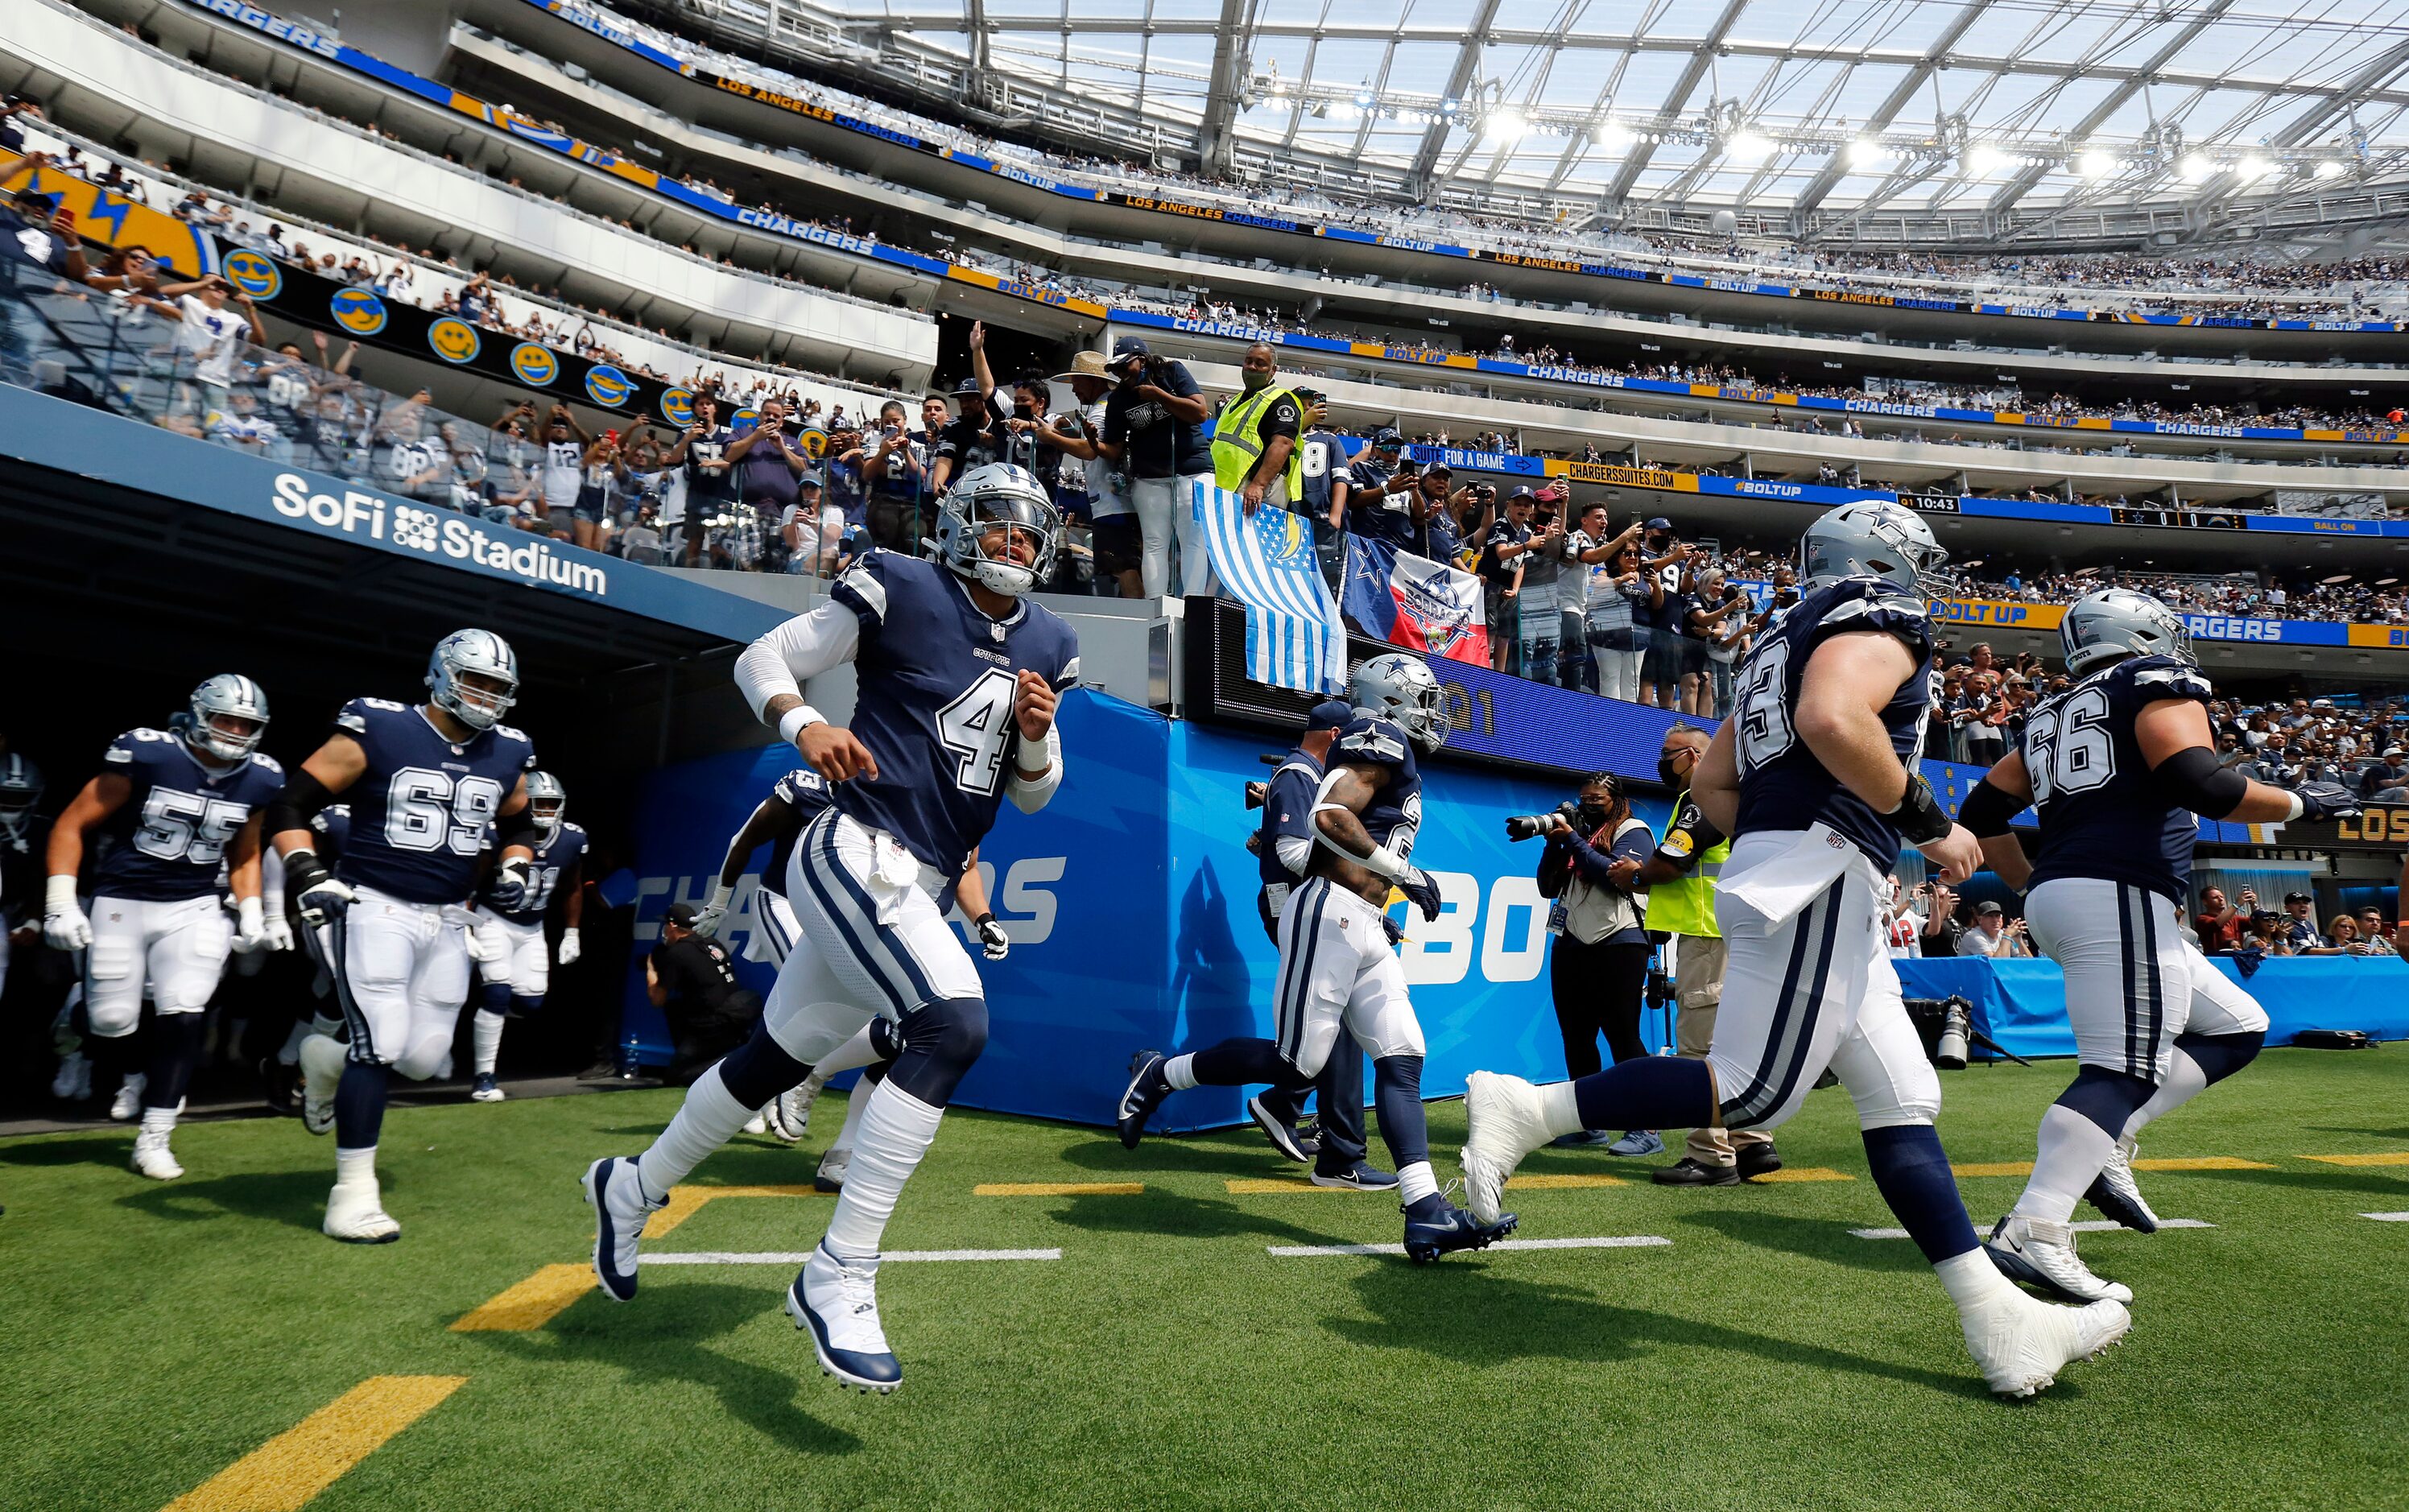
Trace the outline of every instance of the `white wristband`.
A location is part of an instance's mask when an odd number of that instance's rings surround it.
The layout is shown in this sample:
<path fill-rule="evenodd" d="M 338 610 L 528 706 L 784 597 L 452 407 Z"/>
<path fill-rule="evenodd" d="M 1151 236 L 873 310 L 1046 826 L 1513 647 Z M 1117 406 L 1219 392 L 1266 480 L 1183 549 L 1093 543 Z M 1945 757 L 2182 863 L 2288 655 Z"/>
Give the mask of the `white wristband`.
<path fill-rule="evenodd" d="M 2286 822 L 2300 819 L 2305 812 L 2305 801 L 2298 792 L 2286 792 L 2286 796 L 2289 806 L 2289 811 L 2285 818 Z"/>
<path fill-rule="evenodd" d="M 1411 871 L 1409 865 L 1384 846 L 1378 846 L 1367 856 L 1363 857 L 1360 864 L 1375 874 L 1392 882 L 1402 882 Z"/>
<path fill-rule="evenodd" d="M 57 914 L 78 905 L 77 878 L 74 874 L 51 874 L 47 879 L 45 894 L 45 910 L 47 914 Z"/>
<path fill-rule="evenodd" d="M 811 726 L 827 723 L 825 717 L 809 705 L 800 705 L 781 716 L 777 731 L 782 742 L 792 745 L 802 729 Z"/>

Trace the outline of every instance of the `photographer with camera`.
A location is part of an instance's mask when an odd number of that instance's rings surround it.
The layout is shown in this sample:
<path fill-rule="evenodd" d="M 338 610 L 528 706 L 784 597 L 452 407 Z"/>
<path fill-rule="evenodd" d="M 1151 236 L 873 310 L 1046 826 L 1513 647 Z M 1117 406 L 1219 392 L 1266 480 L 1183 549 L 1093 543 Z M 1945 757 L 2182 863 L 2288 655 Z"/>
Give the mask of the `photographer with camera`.
<path fill-rule="evenodd" d="M 1172 542 L 1178 542 L 1180 594 L 1190 597 L 1211 592 L 1212 573 L 1207 549 L 1191 504 L 1191 484 L 1213 482 L 1213 464 L 1204 431 L 1212 408 L 1182 363 L 1152 354 L 1140 338 L 1118 338 L 1107 369 L 1117 385 L 1106 397 L 1100 450 L 1130 482 L 1132 503 L 1137 514 L 1142 541 L 1141 582 L 1146 598 L 1159 598 L 1171 591 Z"/>
<path fill-rule="evenodd" d="M 1584 780 L 1578 799 L 1549 814 L 1508 817 L 1507 837 L 1516 841 L 1546 836 L 1536 876 L 1541 896 L 1554 900 L 1548 929 L 1555 937 L 1551 966 L 1551 987 L 1569 1074 L 1576 1079 L 1603 1069 L 1597 1044 L 1602 1032 L 1616 1063 L 1647 1054 L 1637 1030 L 1651 950 L 1644 904 L 1632 881 L 1652 846 L 1649 826 L 1633 816 L 1617 777 L 1602 771 Z M 1653 1130 L 1634 1130 L 1616 1140 L 1608 1130 L 1584 1130 L 1554 1142 L 1572 1146 L 1605 1145 L 1612 1155 L 1633 1157 L 1660 1153 L 1664 1144 Z"/>
<path fill-rule="evenodd" d="M 1368 1190 L 1393 1189 L 1397 1177 L 1368 1163 L 1363 1123 L 1363 1053 L 1351 1036 L 1340 1035 L 1314 1085 L 1320 1110 L 1319 1128 L 1300 1130 L 1304 1093 L 1271 1085 L 1247 1102 L 1248 1115 L 1283 1157 L 1299 1163 L 1313 1162 L 1316 1186 Z M 1305 880 L 1315 845 L 1314 807 L 1331 744 L 1354 713 L 1347 699 L 1332 698 L 1318 704 L 1308 714 L 1305 732 L 1267 783 L 1247 785 L 1247 804 L 1262 812 L 1258 830 L 1247 842 L 1259 860 L 1261 883 L 1257 907 L 1267 934 L 1277 946 L 1278 921 L 1293 888 Z"/>

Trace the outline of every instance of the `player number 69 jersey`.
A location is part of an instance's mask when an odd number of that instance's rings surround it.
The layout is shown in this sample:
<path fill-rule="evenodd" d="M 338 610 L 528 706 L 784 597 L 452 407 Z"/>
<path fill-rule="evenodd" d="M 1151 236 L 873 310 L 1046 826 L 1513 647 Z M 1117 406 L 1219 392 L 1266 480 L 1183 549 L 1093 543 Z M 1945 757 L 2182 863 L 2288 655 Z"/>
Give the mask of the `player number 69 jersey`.
<path fill-rule="evenodd" d="M 1371 765 L 1389 769 L 1392 774 L 1359 818 L 1375 844 L 1385 846 L 1401 860 L 1409 858 L 1422 815 L 1421 784 L 1412 744 L 1401 727 L 1387 720 L 1359 717 L 1342 728 L 1330 752 L 1327 765 Z"/>
<path fill-rule="evenodd" d="M 457 903 L 469 898 L 486 832 L 524 772 L 537 765 L 529 738 L 513 727 L 499 724 L 455 744 L 434 727 L 422 708 L 365 697 L 345 704 L 336 725 L 361 744 L 368 767 L 344 795 L 351 810 L 348 842 L 336 867 L 338 877 L 417 903 Z"/>
<path fill-rule="evenodd" d="M 1895 863 L 1902 842 L 1897 828 L 1831 775 L 1796 732 L 1794 719 L 1808 662 L 1826 639 L 1860 630 L 1891 633 L 1906 646 L 1917 664 L 1881 713 L 1894 750 L 1911 772 L 1919 759 L 1930 710 L 1931 629 L 1926 606 L 1880 579 L 1854 576 L 1815 586 L 1783 615 L 1743 662 L 1738 674 L 1732 725 L 1740 783 L 1737 835 L 1762 830 L 1799 830 L 1820 821 L 1851 841 L 1886 870 Z"/>
<path fill-rule="evenodd" d="M 178 733 L 145 727 L 128 730 L 105 753 L 105 770 L 127 778 L 133 790 L 108 821 L 103 832 L 113 842 L 94 873 L 96 895 L 143 901 L 180 901 L 217 891 L 226 846 L 256 810 L 281 790 L 285 773 L 275 760 L 256 751 L 237 765 L 220 770 L 204 764 Z"/>
<path fill-rule="evenodd" d="M 2178 900 L 2186 896 L 2198 830 L 2194 814 L 2160 792 L 2135 734 L 2138 716 L 2149 703 L 2169 699 L 2210 700 L 2214 688 L 2194 667 L 2168 655 L 2149 655 L 2122 660 L 2038 704 L 2029 715 L 2020 745 L 2041 824 L 2041 847 L 2029 886 L 2060 877 L 2084 877 L 2128 883 Z"/>

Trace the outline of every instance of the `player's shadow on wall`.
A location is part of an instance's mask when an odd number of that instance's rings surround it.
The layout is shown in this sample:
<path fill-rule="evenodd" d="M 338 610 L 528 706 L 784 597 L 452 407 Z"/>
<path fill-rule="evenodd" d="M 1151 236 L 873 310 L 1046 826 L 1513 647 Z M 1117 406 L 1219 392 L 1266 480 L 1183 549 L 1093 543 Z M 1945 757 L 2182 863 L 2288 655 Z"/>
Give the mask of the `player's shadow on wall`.
<path fill-rule="evenodd" d="M 805 1341 L 798 1370 L 773 1370 L 708 1346 L 711 1341 L 758 1321 L 779 1306 L 774 1294 L 760 1288 L 683 1282 L 648 1287 L 644 1308 L 619 1307 L 597 1294 L 586 1295 L 538 1332 L 476 1332 L 461 1336 L 520 1360 L 546 1363 L 570 1361 L 616 1367 L 632 1386 L 684 1382 L 710 1389 L 731 1415 L 789 1449 L 811 1454 L 851 1454 L 863 1447 L 855 1434 L 800 1411 L 794 1402 L 800 1390 L 827 1385 L 818 1378 Z"/>
<path fill-rule="evenodd" d="M 1349 1344 L 1413 1351 L 1480 1367 L 1526 1359 L 1555 1359 L 1583 1364 L 1615 1365 L 1648 1359 L 1661 1351 L 1718 1351 L 1746 1355 L 1800 1371 L 1804 1380 L 1815 1372 L 1839 1372 L 1930 1389 L 1952 1397 L 1987 1401 L 1988 1393 L 1979 1375 L 1935 1371 L 1718 1324 L 1599 1302 L 1584 1289 L 1507 1279 L 1491 1267 L 1458 1256 L 1433 1267 L 1413 1267 L 1402 1260 L 1373 1265 L 1355 1278 L 1354 1289 L 1370 1318 L 1328 1318 L 1323 1328 Z M 1803 1308 L 1798 1315 L 1802 1328 L 1818 1327 L 1819 1314 Z M 2078 1397 L 2079 1388 L 2061 1384 L 2056 1390 Z"/>
<path fill-rule="evenodd" d="M 1182 1049 L 1201 1048 L 1228 1038 L 1256 1034 L 1252 975 L 1235 929 L 1259 929 L 1253 900 L 1233 895 L 1219 880 L 1210 858 L 1200 863 L 1181 897 L 1173 943 L 1170 997 L 1177 1028 L 1173 1044 Z"/>

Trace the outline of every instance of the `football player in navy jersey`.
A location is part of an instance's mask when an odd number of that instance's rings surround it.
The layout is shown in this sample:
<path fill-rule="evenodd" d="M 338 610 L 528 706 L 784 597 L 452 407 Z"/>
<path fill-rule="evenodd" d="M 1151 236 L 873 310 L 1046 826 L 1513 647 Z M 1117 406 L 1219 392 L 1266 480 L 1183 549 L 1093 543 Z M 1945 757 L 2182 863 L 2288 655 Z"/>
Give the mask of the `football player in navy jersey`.
<path fill-rule="evenodd" d="M 301 1044 L 305 1128 L 337 1134 L 337 1174 L 322 1228 L 344 1243 L 385 1243 L 398 1238 L 399 1227 L 382 1208 L 374 1156 L 393 1071 L 422 1080 L 448 1066 L 455 1021 L 468 992 L 471 894 L 490 826 L 498 828 L 498 862 L 485 896 L 501 909 L 519 908 L 532 885 L 533 857 L 545 839 L 532 820 L 525 776 L 536 762 L 528 737 L 498 721 L 515 700 L 519 680 L 514 652 L 489 630 L 463 629 L 439 642 L 430 657 L 424 705 L 361 697 L 343 705 L 329 739 L 305 761 L 270 809 L 269 823 L 301 918 L 318 936 L 348 1031 L 348 1046 L 314 1034 Z M 336 794 L 349 794 L 348 843 L 331 871 L 316 854 L 312 820 Z"/>
<path fill-rule="evenodd" d="M 1934 649 L 1926 606 L 1944 554 L 1914 511 L 1886 500 L 1859 500 L 1828 511 L 1801 539 L 1802 598 L 1753 650 L 1739 671 L 1734 714 L 1718 730 L 1694 774 L 1692 796 L 1707 821 L 1734 839 L 1718 884 L 1717 917 L 1729 955 L 1724 992 L 1709 1058 L 1644 1058 L 1551 1087 L 1477 1072 L 1467 1087 L 1466 1195 L 1476 1216 L 1494 1211 L 1504 1183 L 1525 1153 L 1579 1128 L 1709 1127 L 1771 1130 L 1791 1116 L 1827 1065 L 1854 1100 L 1874 1181 L 1955 1303 L 1968 1347 L 1994 1392 L 2026 1397 L 2048 1386 L 2065 1365 L 2106 1348 L 2130 1327 L 2129 1312 L 2113 1299 L 2068 1309 L 2032 1300 L 1998 1273 L 1974 1232 L 1935 1130 L 1940 1086 L 1904 1006 L 1881 929 L 1882 886 L 1905 839 L 1953 883 L 1971 874 L 1983 857 L 1973 836 L 1949 819 L 1916 770 L 1927 718 Z"/>
<path fill-rule="evenodd" d="M 0 991 L 5 991 L 12 946 L 37 943 L 40 925 L 31 905 L 42 889 L 38 879 L 45 873 L 47 824 L 36 811 L 46 788 L 39 768 L 22 754 L 0 755 Z"/>
<path fill-rule="evenodd" d="M 2130 1299 L 2129 1288 L 2097 1276 L 2078 1259 L 2070 1222 L 2083 1198 L 2116 1222 L 2147 1233 L 2157 1225 L 2130 1172 L 2139 1130 L 2249 1063 L 2260 1048 L 2270 1019 L 2251 996 L 2211 966 L 2179 921 L 2188 888 L 2199 815 L 2245 824 L 2356 814 L 2359 801 L 2341 786 L 2310 783 L 2295 793 L 2250 781 L 2219 762 L 2206 707 L 2214 692 L 2199 669 L 2181 618 L 2153 598 L 2117 587 L 2087 594 L 2066 612 L 2059 633 L 2072 685 L 2032 709 L 2020 743 L 1969 792 L 1959 815 L 2004 882 L 2027 893 L 2027 922 L 2036 946 L 2063 969 L 2079 1067 L 2075 1080 L 2041 1117 L 2032 1177 L 1986 1246 L 2002 1273 L 2051 1294 L 2079 1301 Z M 2040 855 L 2029 861 L 2009 821 L 2030 801 L 2040 817 Z"/>
<path fill-rule="evenodd" d="M 502 872 L 490 872 L 481 889 L 469 945 L 482 979 L 482 1001 L 471 1023 L 474 1063 L 471 1101 L 489 1102 L 506 1098 L 496 1077 L 499 1048 L 508 1016 L 530 1017 L 540 1010 L 548 984 L 551 961 L 544 922 L 555 899 L 563 904 L 564 927 L 557 951 L 561 967 L 573 965 L 581 955 L 582 865 L 589 842 L 584 828 L 565 820 L 566 788 L 553 773 L 538 770 L 527 773 L 526 789 L 529 814 L 540 839 L 529 860 L 523 889 L 514 903 L 505 905 L 494 894 Z"/>
<path fill-rule="evenodd" d="M 1171 1092 L 1200 1085 L 1234 1086 L 1266 1083 L 1295 1092 L 1314 1085 L 1343 1029 L 1373 1059 L 1378 1123 L 1393 1161 L 1407 1257 L 1425 1264 L 1452 1250 L 1485 1247 L 1513 1230 L 1515 1216 L 1493 1212 L 1478 1221 L 1442 1197 L 1428 1154 L 1426 1120 L 1420 1087 L 1425 1046 L 1393 944 L 1404 936 L 1383 911 L 1392 886 L 1429 921 L 1441 911 L 1437 887 L 1409 858 L 1423 811 L 1416 753 L 1435 752 L 1449 729 L 1444 695 L 1427 665 L 1393 652 L 1364 660 L 1351 676 L 1354 716 L 1333 743 L 1312 808 L 1314 844 L 1307 880 L 1291 892 L 1279 916 L 1280 985 L 1275 1000 L 1277 1039 L 1234 1038 L 1187 1055 L 1140 1051 L 1116 1117 L 1122 1143 L 1134 1149 L 1153 1112 Z"/>
<path fill-rule="evenodd" d="M 902 1188 L 930 1143 L 956 1085 L 984 1049 L 988 1024 L 980 978 L 933 896 L 959 873 L 1007 798 L 1025 814 L 1042 808 L 1060 783 L 1063 765 L 1055 705 L 1078 676 L 1076 634 L 1056 615 L 1023 597 L 1049 571 L 1060 525 L 1045 487 L 1022 468 L 992 463 L 960 478 L 942 503 L 933 561 L 872 552 L 834 583 L 828 601 L 755 641 L 737 660 L 737 682 L 757 713 L 837 788 L 832 805 L 801 835 L 789 869 L 793 902 L 808 947 L 788 956 L 753 1039 L 697 1080 L 671 1128 L 640 1159 L 606 1158 L 588 1169 L 584 1185 L 599 1217 L 594 1265 L 606 1291 L 623 1301 L 634 1294 L 640 1231 L 674 1184 L 772 1098 L 795 1086 L 878 1016 L 888 1020 L 902 1048 L 888 1075 L 869 1095 L 851 1166 L 826 1235 L 789 1289 L 786 1307 L 831 1376 L 865 1390 L 892 1391 L 902 1376 L 880 1323 L 874 1286 L 882 1233 Z M 836 728 L 804 702 L 801 684 L 850 660 L 858 686 L 851 727 Z"/>
<path fill-rule="evenodd" d="M 83 952 L 83 996 L 94 1059 L 117 1062 L 142 1108 L 134 1169 L 158 1179 L 181 1175 L 168 1143 L 201 1047 L 207 1009 L 231 949 L 255 950 L 268 941 L 261 893 L 262 810 L 284 784 L 282 768 L 256 748 L 269 720 L 265 692 L 247 676 L 222 674 L 204 681 L 168 730 L 136 728 L 120 737 L 105 754 L 105 767 L 70 803 L 49 835 L 44 933 L 54 948 Z M 138 1027 L 147 977 L 157 1015 L 145 1072 L 134 1073 L 130 1040 Z M 94 871 L 90 913 L 78 903 L 78 884 L 88 845 L 96 832 L 111 842 Z M 230 933 L 219 889 L 222 868 L 229 873 L 238 921 Z"/>

